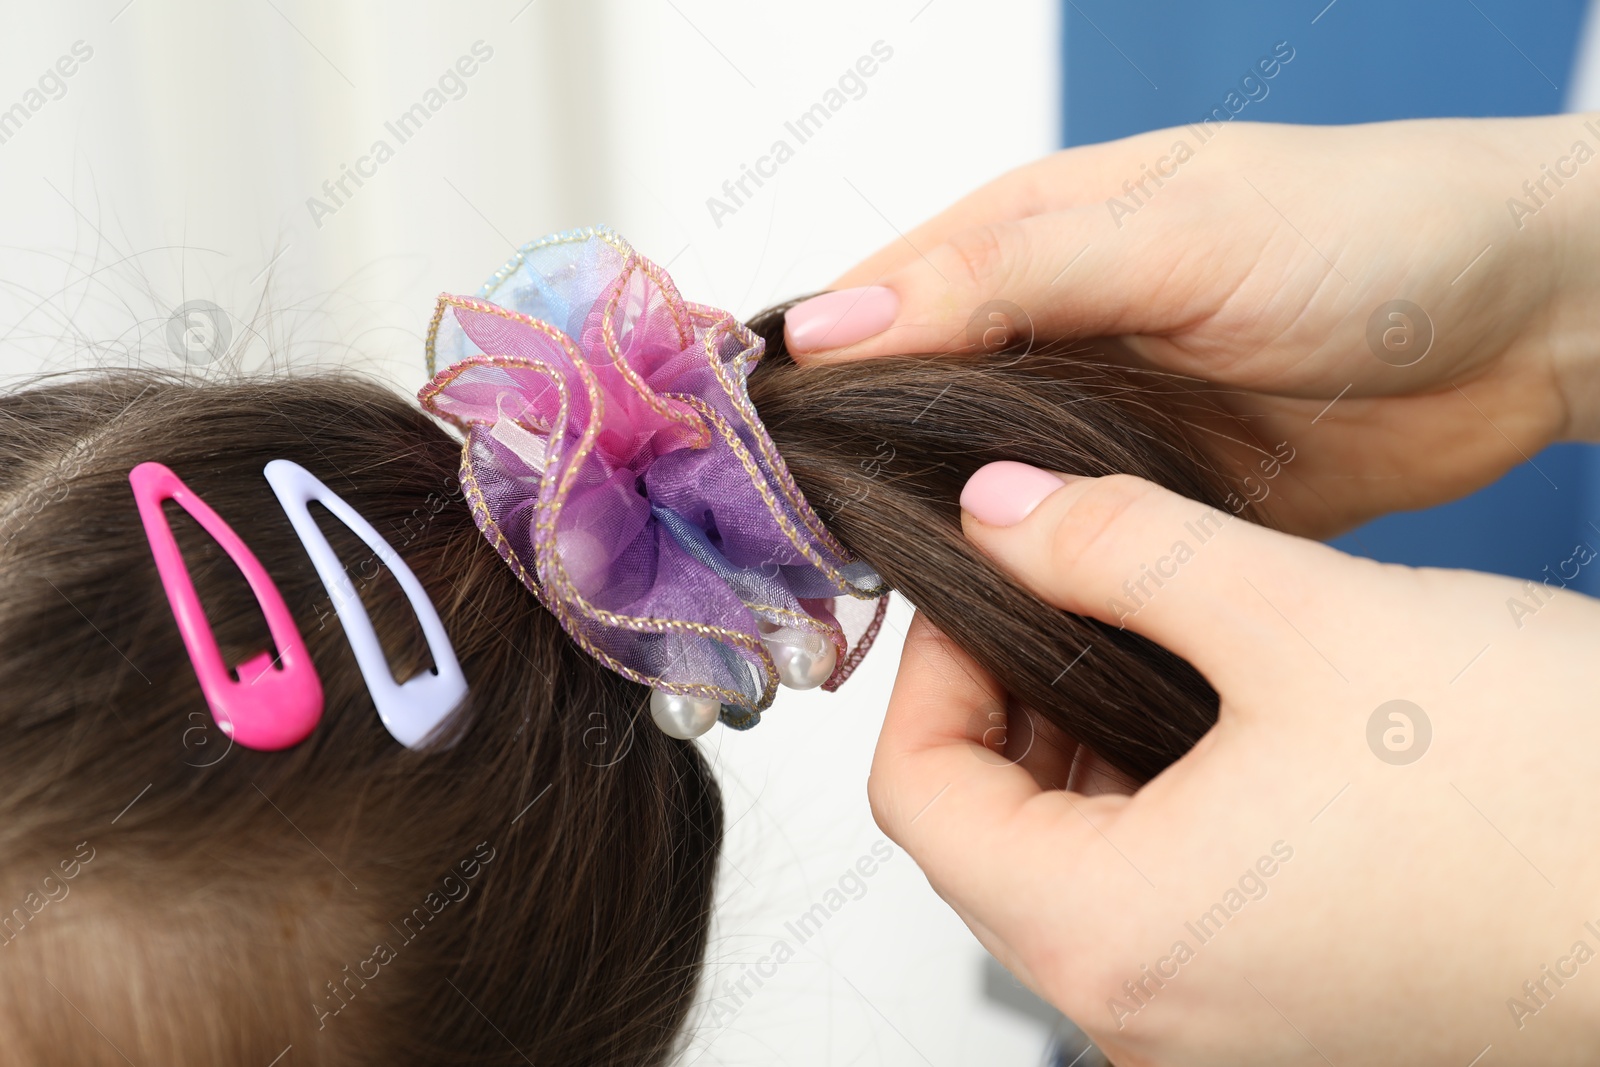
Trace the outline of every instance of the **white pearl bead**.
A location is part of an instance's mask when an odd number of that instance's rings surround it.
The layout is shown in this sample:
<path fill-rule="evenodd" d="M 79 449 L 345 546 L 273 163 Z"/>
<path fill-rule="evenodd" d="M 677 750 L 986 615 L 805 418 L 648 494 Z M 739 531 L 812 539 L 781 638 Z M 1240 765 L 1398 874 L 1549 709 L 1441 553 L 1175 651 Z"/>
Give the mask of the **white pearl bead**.
<path fill-rule="evenodd" d="M 806 690 L 821 686 L 832 674 L 837 664 L 837 652 L 832 642 L 821 635 L 789 631 L 785 639 L 767 638 L 766 645 L 776 667 L 781 684 L 791 689 Z"/>
<path fill-rule="evenodd" d="M 657 727 L 670 737 L 686 740 L 701 736 L 712 728 L 718 720 L 720 712 L 720 702 L 714 699 L 668 693 L 661 690 L 652 690 L 650 705 L 652 718 Z"/>

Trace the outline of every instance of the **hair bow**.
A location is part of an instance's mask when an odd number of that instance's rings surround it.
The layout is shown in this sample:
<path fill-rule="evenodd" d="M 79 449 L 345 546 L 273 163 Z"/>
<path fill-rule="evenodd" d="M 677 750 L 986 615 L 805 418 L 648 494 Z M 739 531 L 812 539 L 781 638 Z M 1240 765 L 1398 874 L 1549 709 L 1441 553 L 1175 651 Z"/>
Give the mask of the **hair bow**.
<path fill-rule="evenodd" d="M 670 277 L 609 229 L 598 227 L 550 236 L 525 246 L 473 298 L 442 294 L 427 338 L 429 382 L 418 394 L 423 407 L 465 432 L 460 477 L 478 527 L 512 569 L 584 649 L 613 671 L 652 687 L 652 717 L 673 736 L 696 736 L 719 719 L 737 729 L 755 724 L 778 687 L 835 689 L 848 677 L 881 626 L 888 591 L 880 576 L 836 541 L 803 498 L 749 400 L 745 380 L 763 353 L 763 342 L 726 311 L 682 300 Z M 433 374 L 441 356 L 451 365 Z"/>

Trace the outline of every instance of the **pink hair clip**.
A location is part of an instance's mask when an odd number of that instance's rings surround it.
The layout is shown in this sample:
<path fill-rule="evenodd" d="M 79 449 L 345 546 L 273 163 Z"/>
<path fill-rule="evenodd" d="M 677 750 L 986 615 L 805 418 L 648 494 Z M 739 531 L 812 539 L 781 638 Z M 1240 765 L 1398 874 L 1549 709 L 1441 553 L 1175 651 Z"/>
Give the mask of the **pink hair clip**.
<path fill-rule="evenodd" d="M 252 749 L 272 751 L 288 748 L 307 737 L 320 719 L 323 708 L 323 689 L 302 637 L 274 582 L 255 556 L 232 529 L 170 469 L 159 463 L 145 462 L 134 468 L 128 476 L 164 589 L 205 698 L 220 729 L 238 743 Z M 181 506 L 219 543 L 246 578 L 266 619 L 278 654 L 275 660 L 267 650 L 229 670 L 222 657 L 162 506 L 169 499 Z"/>

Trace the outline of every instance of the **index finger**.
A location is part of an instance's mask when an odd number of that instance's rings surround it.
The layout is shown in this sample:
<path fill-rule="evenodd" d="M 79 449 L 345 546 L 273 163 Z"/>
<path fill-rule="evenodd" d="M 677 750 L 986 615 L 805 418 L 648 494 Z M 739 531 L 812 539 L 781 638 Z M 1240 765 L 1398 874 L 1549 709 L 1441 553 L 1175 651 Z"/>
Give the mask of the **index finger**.
<path fill-rule="evenodd" d="M 991 711 L 1004 708 L 1005 692 L 998 682 L 919 614 L 911 626 L 867 786 L 877 825 L 912 856 L 942 895 L 1005 937 L 1038 918 L 1037 906 L 1043 898 L 1059 906 L 1078 891 L 1100 889 L 1097 823 L 1102 823 L 1128 802 L 1126 796 L 1088 796 L 1041 788 L 1026 769 L 999 756 L 993 744 Z"/>

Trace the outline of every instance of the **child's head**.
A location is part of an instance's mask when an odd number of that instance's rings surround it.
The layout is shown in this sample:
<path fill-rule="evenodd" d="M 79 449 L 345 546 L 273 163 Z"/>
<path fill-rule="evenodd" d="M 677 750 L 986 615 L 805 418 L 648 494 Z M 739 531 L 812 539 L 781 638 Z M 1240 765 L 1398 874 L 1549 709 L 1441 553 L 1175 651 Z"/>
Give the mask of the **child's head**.
<path fill-rule="evenodd" d="M 7 736 L 0 759 L 0 1063 L 140 1063 L 266 1064 L 293 1044 L 292 1063 L 658 1063 L 673 1046 L 694 995 L 705 943 L 722 815 L 715 786 L 696 748 L 634 724 L 648 691 L 614 676 L 577 649 L 481 538 L 454 482 L 459 446 L 410 401 L 368 383 L 335 377 L 192 385 L 122 374 L 67 380 L 0 398 L 0 700 Z M 288 751 L 264 754 L 233 745 L 215 726 L 174 625 L 128 485 L 128 470 L 147 459 L 168 464 L 251 545 L 289 603 L 324 682 L 327 711 L 310 738 Z M 261 471 L 271 458 L 290 458 L 316 473 L 386 537 L 428 588 L 472 685 L 444 745 L 423 753 L 399 746 L 382 727 L 322 585 Z M 271 646 L 256 601 L 223 551 L 171 504 L 166 510 L 225 658 L 233 664 Z M 399 679 L 428 666 L 427 646 L 399 586 L 342 524 L 313 508 L 359 589 Z"/>
<path fill-rule="evenodd" d="M 292 1063 L 655 1064 L 667 1062 L 691 1013 L 706 944 L 722 815 L 716 788 L 698 749 L 650 726 L 647 689 L 603 668 L 570 640 L 481 536 L 455 482 L 460 445 L 409 400 L 356 379 L 328 376 L 191 383 L 135 374 L 95 374 L 0 397 L 0 708 L 8 738 L 0 753 L 0 1067 L 10 1062 L 268 1064 L 292 1044 Z M 988 564 L 961 536 L 957 500 L 963 480 L 987 461 L 1012 457 L 1068 472 L 1141 474 L 1220 508 L 1228 495 L 1179 418 L 1180 394 L 1139 372 L 1062 355 L 886 360 L 823 368 L 798 368 L 785 354 L 777 314 L 753 322 L 769 351 L 750 379 L 750 395 L 800 487 L 834 532 L 1005 683 L 1049 742 L 1082 741 L 1135 781 L 1150 777 L 1192 745 L 1215 718 L 1215 695 L 1188 665 L 1134 635 L 1043 606 Z M 147 460 L 168 465 L 242 536 L 275 580 L 304 635 L 327 694 L 324 718 L 306 741 L 282 753 L 232 747 L 213 722 L 174 624 L 128 484 L 128 470 Z M 431 751 L 406 750 L 381 725 L 326 593 L 261 470 L 279 457 L 306 466 L 378 529 L 424 583 L 471 684 L 468 700 Z M 271 646 L 256 601 L 222 550 L 177 508 L 166 509 L 225 659 L 234 664 Z M 400 589 L 353 533 L 314 508 L 358 588 L 399 679 L 427 668 L 427 646 Z"/>

